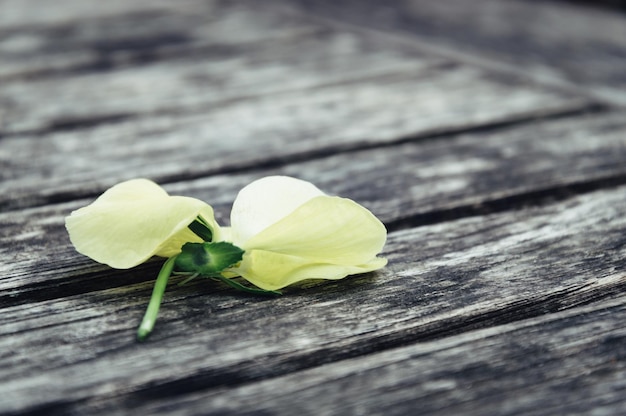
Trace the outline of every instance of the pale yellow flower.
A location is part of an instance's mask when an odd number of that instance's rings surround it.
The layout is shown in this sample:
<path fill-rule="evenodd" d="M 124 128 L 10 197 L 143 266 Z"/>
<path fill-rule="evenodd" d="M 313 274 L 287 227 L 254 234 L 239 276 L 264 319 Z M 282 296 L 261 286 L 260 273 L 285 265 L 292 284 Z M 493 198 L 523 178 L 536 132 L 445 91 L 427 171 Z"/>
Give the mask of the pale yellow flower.
<path fill-rule="evenodd" d="M 214 218 L 213 209 L 204 202 L 193 198 L 178 196 L 169 196 L 160 186 L 146 179 L 135 179 L 118 184 L 109 189 L 90 205 L 75 211 L 66 219 L 66 226 L 71 240 L 77 251 L 97 261 L 119 269 L 127 269 L 143 263 L 152 256 L 170 257 L 179 253 L 183 244 L 187 242 L 202 242 L 202 240 L 187 227 L 199 216 L 207 222 L 213 234 L 214 239 L 220 239 L 220 229 Z"/>
<path fill-rule="evenodd" d="M 180 196 L 170 196 L 158 185 L 146 179 L 129 180 L 112 187 L 90 205 L 73 212 L 65 221 L 72 242 L 79 252 L 111 267 L 124 269 L 133 267 L 144 262 L 152 256 L 172 257 L 178 254 L 185 243 L 203 241 L 187 227 L 198 217 L 204 218 L 212 232 L 212 242 L 227 241 L 244 250 L 243 261 L 223 272 L 226 277 L 241 276 L 258 287 L 267 290 L 276 290 L 305 279 L 340 279 L 348 275 L 367 272 L 381 268 L 386 264 L 386 259 L 376 257 L 385 244 L 386 230 L 383 224 L 368 210 L 351 200 L 327 195 L 309 182 L 284 176 L 272 176 L 255 181 L 241 190 L 234 203 L 231 215 L 231 227 L 220 228 L 214 219 L 212 207 L 199 200 Z"/>
<path fill-rule="evenodd" d="M 168 258 L 157 277 L 150 302 L 137 332 L 138 340 L 144 340 L 152 331 L 168 280 L 172 272 L 184 273 L 191 279 L 199 275 L 217 279 L 243 290 L 268 293 L 305 279 L 339 279 L 351 274 L 363 273 L 384 267 L 386 259 L 376 257 L 385 244 L 386 230 L 382 223 L 366 209 L 351 200 L 327 195 L 308 182 L 283 176 L 274 176 L 257 180 L 241 190 L 234 203 L 231 215 L 231 227 L 220 228 L 214 218 L 213 209 L 202 201 L 192 198 L 168 195 L 160 186 L 146 179 L 137 179 L 121 183 L 111 188 L 90 205 L 75 211 L 66 220 L 66 228 L 77 251 L 111 267 L 125 269 L 141 264 L 154 255 Z M 229 279 L 239 275 L 261 289 L 249 288 Z"/>
<path fill-rule="evenodd" d="M 240 275 L 258 287 L 268 290 L 276 290 L 305 279 L 340 279 L 348 275 L 372 271 L 383 267 L 388 261 L 375 256 L 382 250 L 386 240 L 386 230 L 383 224 L 368 210 L 351 200 L 327 195 L 310 183 L 298 179 L 281 176 L 274 176 L 257 180 L 241 190 L 234 203 L 231 215 L 231 228 L 223 229 L 222 238 L 245 250 L 242 262 L 236 267 L 228 270 L 225 274 Z"/>

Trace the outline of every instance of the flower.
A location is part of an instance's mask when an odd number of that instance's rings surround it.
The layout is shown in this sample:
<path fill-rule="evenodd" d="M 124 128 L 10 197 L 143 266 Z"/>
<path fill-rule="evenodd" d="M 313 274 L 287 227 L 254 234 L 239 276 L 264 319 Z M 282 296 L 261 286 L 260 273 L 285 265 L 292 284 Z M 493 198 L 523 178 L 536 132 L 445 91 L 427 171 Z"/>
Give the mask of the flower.
<path fill-rule="evenodd" d="M 383 224 L 368 210 L 351 200 L 327 195 L 309 182 L 284 176 L 270 176 L 253 182 L 241 190 L 234 203 L 231 214 L 231 228 L 222 229 L 222 238 L 243 249 L 245 253 L 239 266 L 226 270 L 226 274 L 239 275 L 262 289 L 275 290 L 305 279 L 340 279 L 348 275 L 372 271 L 383 267 L 387 261 L 376 256 L 383 248 L 386 238 L 386 230 Z"/>
<path fill-rule="evenodd" d="M 214 219 L 213 209 L 204 202 L 193 198 L 178 196 L 170 196 L 157 184 L 146 179 L 134 179 L 116 185 L 109 189 L 90 205 L 74 211 L 66 220 L 66 226 L 72 243 L 77 251 L 97 261 L 119 269 L 127 269 L 139 265 L 155 255 L 163 257 L 171 257 L 179 253 L 183 244 L 187 242 L 203 242 L 200 238 L 187 227 L 199 216 L 206 221 L 215 238 L 220 239 L 220 228 Z"/>
<path fill-rule="evenodd" d="M 137 332 L 137 337 L 141 342 L 152 332 L 169 276 L 174 272 L 188 274 L 188 280 L 200 275 L 223 281 L 239 289 L 255 293 L 280 293 L 275 290 L 305 279 L 339 279 L 348 275 L 372 271 L 386 265 L 386 259 L 377 257 L 386 242 L 386 228 L 370 211 L 351 200 L 327 195 L 309 182 L 283 176 L 273 176 L 260 179 L 243 188 L 234 202 L 231 217 L 231 227 L 220 228 L 209 205 L 197 199 L 179 196 L 171 196 L 155 183 L 145 179 L 130 180 L 112 187 L 90 205 L 72 212 L 66 219 L 66 228 L 77 251 L 111 267 L 125 269 L 141 264 L 154 255 L 168 258 L 158 274 L 147 310 Z M 244 286 L 230 278 L 242 276 L 260 289 Z"/>
<path fill-rule="evenodd" d="M 77 251 L 113 268 L 126 269 L 141 264 L 153 256 L 171 257 L 179 254 L 184 243 L 200 243 L 204 241 L 188 227 L 200 216 L 210 230 L 213 242 L 230 242 L 244 251 L 242 261 L 224 270 L 222 274 L 228 277 L 240 276 L 264 290 L 276 290 L 305 279 L 339 279 L 348 275 L 373 271 L 384 266 L 387 260 L 376 256 L 385 244 L 386 230 L 383 224 L 368 210 L 351 200 L 327 195 L 309 182 L 284 176 L 272 176 L 257 180 L 242 189 L 235 200 L 231 214 L 231 227 L 220 228 L 214 218 L 213 210 L 208 204 L 193 198 L 169 195 L 155 183 L 145 179 L 130 180 L 112 187 L 90 205 L 75 211 L 66 220 L 66 228 Z"/>

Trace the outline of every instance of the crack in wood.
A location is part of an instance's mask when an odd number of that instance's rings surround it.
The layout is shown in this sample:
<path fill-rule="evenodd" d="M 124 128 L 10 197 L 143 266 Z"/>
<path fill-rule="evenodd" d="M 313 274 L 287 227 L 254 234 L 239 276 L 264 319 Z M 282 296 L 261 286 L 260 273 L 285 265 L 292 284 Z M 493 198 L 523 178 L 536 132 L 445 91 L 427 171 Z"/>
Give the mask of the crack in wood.
<path fill-rule="evenodd" d="M 389 231 L 394 231 L 439 223 L 464 218 L 522 209 L 533 206 L 540 206 L 562 201 L 580 195 L 604 189 L 611 189 L 626 184 L 626 174 L 599 178 L 587 181 L 573 182 L 559 186 L 525 192 L 485 201 L 479 204 L 459 206 L 402 218 L 387 222 L 386 226 Z"/>
<path fill-rule="evenodd" d="M 20 305 L 42 302 L 109 289 L 147 282 L 153 280 L 161 267 L 161 262 L 153 261 L 136 268 L 131 274 L 124 271 L 116 273 L 124 273 L 124 279 L 115 279 L 115 272 L 108 268 L 98 271 L 89 272 L 84 269 L 80 271 L 80 278 L 81 284 L 76 284 L 68 273 L 69 279 L 63 282 L 54 281 L 49 284 L 27 284 L 20 287 L 19 293 L 15 293 L 9 290 L 0 293 L 0 310 Z"/>
<path fill-rule="evenodd" d="M 64 400 L 60 399 L 56 401 L 13 412 L 3 412 L 3 416 L 39 416 L 43 415 L 50 416 L 66 416 L 71 414 L 71 409 L 82 403 L 86 403 L 86 400 Z"/>
<path fill-rule="evenodd" d="M 600 103 L 591 103 L 580 108 L 561 110 L 545 114 L 523 115 L 485 123 L 477 126 L 457 128 L 453 127 L 432 132 L 402 137 L 383 142 L 377 142 L 366 138 L 352 143 L 330 145 L 315 149 L 308 149 L 299 153 L 290 153 L 273 157 L 268 157 L 261 161 L 256 160 L 240 163 L 234 161 L 227 166 L 210 169 L 198 170 L 172 175 L 166 175 L 154 179 L 163 185 L 204 178 L 214 175 L 256 172 L 329 157 L 356 151 L 387 148 L 409 143 L 419 143 L 437 140 L 452 139 L 461 134 L 489 133 L 495 131 L 512 129 L 525 124 L 562 119 L 606 112 L 607 108 Z M 0 202 L 0 212 L 8 212 L 21 209 L 69 202 L 74 200 L 97 197 L 106 189 L 97 188 L 66 191 L 54 191 L 45 195 L 39 195 L 19 200 L 9 199 Z M 135 115 L 121 113 L 119 114 L 79 119 L 58 120 L 49 131 L 38 133 L 45 134 L 57 131 L 85 128 L 107 123 L 119 123 Z M 462 212 L 484 212 L 470 207 L 454 208 L 439 213 L 435 212 L 423 215 L 441 216 L 442 220 L 477 214 L 462 214 Z M 621 184 L 621 178 L 608 178 L 607 187 L 613 187 L 612 183 Z M 398 224 L 414 221 L 417 226 L 423 219 L 398 219 Z M 581 192 L 587 192 L 582 184 L 574 184 L 575 189 L 581 188 Z M 593 190 L 602 188 L 595 182 L 589 189 Z M 4 136 L 0 132 L 0 140 Z M 527 196 L 521 198 L 527 200 Z"/>
<path fill-rule="evenodd" d="M 52 120 L 49 126 L 46 130 L 46 133 L 50 133 L 94 127 L 103 124 L 109 124 L 124 121 L 137 115 L 130 113 L 119 113 L 117 114 L 110 114 L 99 116 L 94 116 L 78 118 L 67 118 Z"/>

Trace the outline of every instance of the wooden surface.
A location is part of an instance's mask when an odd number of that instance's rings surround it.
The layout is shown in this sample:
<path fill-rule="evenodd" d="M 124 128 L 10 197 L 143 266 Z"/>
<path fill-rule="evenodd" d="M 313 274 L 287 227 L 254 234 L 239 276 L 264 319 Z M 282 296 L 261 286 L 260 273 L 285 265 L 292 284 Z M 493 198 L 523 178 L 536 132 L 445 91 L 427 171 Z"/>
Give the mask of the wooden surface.
<path fill-rule="evenodd" d="M 557 2 L 490 1 L 397 1 L 393 7 L 373 1 L 222 1 L 196 0 L 166 1 L 0 0 L 0 414 L 4 415 L 403 414 L 623 414 L 626 410 L 626 181 L 626 14 Z M 310 281 L 288 288 L 280 298 L 258 298 L 206 280 L 168 288 L 155 331 L 147 343 L 136 343 L 134 337 L 162 259 L 126 271 L 112 270 L 74 252 L 62 222 L 71 210 L 86 205 L 109 186 L 132 177 L 150 177 L 172 193 L 200 198 L 214 206 L 219 222 L 226 223 L 236 192 L 255 178 L 278 173 L 308 179 L 327 192 L 352 198 L 372 210 L 388 226 L 389 238 L 383 254 L 390 263 L 381 271 L 330 282 Z"/>

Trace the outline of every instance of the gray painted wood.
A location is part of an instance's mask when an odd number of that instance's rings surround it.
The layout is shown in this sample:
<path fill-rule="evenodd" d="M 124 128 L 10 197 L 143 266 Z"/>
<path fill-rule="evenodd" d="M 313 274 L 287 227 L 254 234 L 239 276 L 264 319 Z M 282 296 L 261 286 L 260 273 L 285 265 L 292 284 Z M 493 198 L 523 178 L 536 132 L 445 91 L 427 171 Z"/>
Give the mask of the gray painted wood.
<path fill-rule="evenodd" d="M 583 18 L 577 8 L 557 4 L 477 1 L 472 15 L 451 0 L 414 11 L 415 2 L 399 2 L 408 23 L 423 22 L 422 30 L 402 39 L 305 15 L 300 2 L 212 1 L 204 0 L 111 2 L 0 0 L 0 265 L 0 415 L 161 414 L 406 414 L 417 408 L 428 414 L 563 414 L 572 413 L 621 414 L 624 410 L 624 335 L 626 152 L 624 112 L 585 97 L 600 92 L 605 103 L 619 103 L 620 83 L 598 57 L 615 52 L 606 62 L 620 63 L 621 38 L 612 38 L 621 17 L 595 13 Z M 113 271 L 75 253 L 63 228 L 63 217 L 121 179 L 146 175 L 165 183 L 171 193 L 198 197 L 213 204 L 223 224 L 237 190 L 255 178 L 278 173 L 309 179 L 328 192 L 354 198 L 382 218 L 392 230 L 384 253 L 391 263 L 380 271 L 335 282 L 307 282 L 287 289 L 282 297 L 261 298 L 239 293 L 209 280 L 169 286 L 156 331 L 146 344 L 133 339 L 161 262 L 157 259 L 130 271 Z M 580 28 L 586 19 L 601 23 L 593 34 Z M 505 17 L 518 13 L 529 22 L 507 25 Z M 557 83 L 533 83 L 542 72 Z M 362 24 L 378 15 L 353 14 Z M 579 83 L 568 91 L 548 86 Z M 502 62 L 525 64 L 502 71 Z M 572 60 L 580 59 L 579 72 L 571 72 Z M 374 2 L 360 2 L 366 14 Z M 459 54 L 459 41 L 471 49 Z M 509 60 L 517 47 L 520 60 Z M 616 87 L 610 96 L 600 88 Z"/>
<path fill-rule="evenodd" d="M 626 283 L 623 265 L 626 229 L 626 188 L 620 188 L 577 197 L 547 206 L 459 220 L 392 233 L 385 252 L 391 263 L 379 272 L 324 284 L 311 283 L 288 289 L 283 297 L 267 299 L 242 295 L 202 280 L 185 287 L 170 287 L 157 328 L 149 342 L 137 345 L 132 336 L 151 290 L 149 282 L 3 308 L 0 320 L 0 349 L 12 365 L 0 368 L 3 392 L 12 399 L 1 403 L 2 411 L 25 411 L 41 406 L 57 407 L 64 413 L 106 399 L 124 406 L 168 395 L 230 387 L 396 346 L 434 339 L 550 313 L 605 298 L 622 291 Z M 156 267 L 150 266 L 124 273 L 99 270 L 101 279 L 133 279 L 133 273 L 156 273 Z M 72 285 L 82 285 L 80 275 Z"/>
<path fill-rule="evenodd" d="M 430 1 L 426 0 L 403 0 L 387 4 L 375 0 L 363 1 L 359 0 L 338 2 L 299 0 L 298 4 L 307 10 L 340 21 L 348 22 L 368 28 L 377 28 L 407 35 L 418 42 L 457 52 L 459 58 L 496 67 L 500 63 L 545 82 L 560 85 L 565 83 L 622 106 L 626 104 L 626 76 L 623 69 L 626 65 L 626 14 L 555 1 L 514 1 L 482 0 L 469 2 L 461 0 Z"/>
<path fill-rule="evenodd" d="M 107 71 L 92 70 L 75 73 L 70 72 L 64 77 L 45 77 L 7 82 L 0 91 L 0 103 L 3 113 L 1 131 L 5 133 L 30 132 L 43 133 L 148 114 L 209 113 L 218 109 L 223 102 L 249 97 L 298 89 L 381 74 L 413 71 L 443 60 L 436 58 L 410 56 L 408 52 L 395 48 L 385 48 L 385 43 L 356 37 L 348 33 L 336 34 L 330 31 L 316 36 L 300 36 L 288 27 L 279 32 L 284 39 L 276 39 L 271 36 L 255 41 L 221 45 L 178 59 L 157 60 L 150 65 L 137 65 L 114 67 Z M 250 16 L 246 16 L 253 28 L 260 25 Z M 158 51 L 158 45 L 148 45 Z"/>
<path fill-rule="evenodd" d="M 114 1 L 103 4 L 81 1 L 61 1 L 52 6 L 45 1 L 0 2 L 0 80 L 6 81 L 19 79 L 62 78 L 90 72 L 103 74 L 114 69 L 148 65 L 158 61 L 196 58 L 205 55 L 207 51 L 227 53 L 227 49 L 238 50 L 248 43 L 267 42 L 314 32 L 316 28 L 302 19 L 282 19 L 277 13 L 267 13 L 267 8 L 216 1 L 180 1 L 175 4 L 163 1 L 126 3 Z"/>
<path fill-rule="evenodd" d="M 513 78 L 497 78 L 469 67 L 437 68 L 421 68 L 417 62 L 411 71 L 404 69 L 400 72 L 311 88 L 206 108 L 202 112 L 186 109 L 183 115 L 132 116 L 131 120 L 84 129 L 47 133 L 43 141 L 40 135 L 18 135 L 3 138 L 0 153 L 0 204 L 4 210 L 62 200 L 65 195 L 96 194 L 124 179 L 140 176 L 150 177 L 161 182 L 188 179 L 205 175 L 310 157 L 339 150 L 457 131 L 480 126 L 518 121 L 553 114 L 577 112 L 589 107 L 589 101 L 516 83 Z M 89 106 L 61 100 L 81 111 L 90 111 Z M 115 103 L 115 99 L 102 97 L 93 101 Z M 324 71 L 319 83 L 330 80 Z M 155 94 L 148 103 L 159 102 Z M 134 106 L 135 98 L 123 105 Z M 72 79 L 77 88 L 82 81 Z"/>
<path fill-rule="evenodd" d="M 137 400 L 132 402 L 132 411 L 152 415 L 261 414 L 285 415 L 300 414 L 333 415 L 338 414 L 403 415 L 416 413 L 434 415 L 539 415 L 554 414 L 585 415 L 590 414 L 617 415 L 626 412 L 624 400 L 626 368 L 626 298 L 618 298 L 567 311 L 454 336 L 326 365 L 261 382 L 230 389 L 225 388 L 162 399 L 147 403 Z"/>
<path fill-rule="evenodd" d="M 0 28 L 5 29 L 40 26 L 50 26 L 68 24 L 80 24 L 80 21 L 98 18 L 128 14 L 164 12 L 173 13 L 206 11 L 215 8 L 220 2 L 209 0 L 181 0 L 175 5 L 165 0 L 138 1 L 130 3 L 123 0 L 112 0 L 107 3 L 92 1 L 70 0 L 60 0 L 54 4 L 39 0 L 0 0 Z"/>
<path fill-rule="evenodd" d="M 134 50 L 107 49 L 107 53 L 139 56 L 104 68 L 64 69 L 60 76 L 34 75 L 4 83 L 0 93 L 0 135 L 4 134 L 0 151 L 0 204 L 3 211 L 96 194 L 124 179 L 145 175 L 163 183 L 276 163 L 296 157 L 302 160 L 341 149 L 463 130 L 479 126 L 513 122 L 541 116 L 576 112 L 594 105 L 586 99 L 528 84 L 515 76 L 497 75 L 448 60 L 403 44 L 375 36 L 332 30 L 305 18 L 257 10 L 250 4 L 184 2 L 180 9 L 173 10 L 160 3 L 151 4 L 144 13 L 118 3 L 104 9 L 95 8 L 83 21 L 58 22 L 51 13 L 50 21 L 34 21 L 24 29 L 14 28 L 15 36 L 33 32 L 42 37 L 40 48 L 24 54 L 49 62 L 57 58 L 40 54 L 52 43 L 63 44 L 62 51 L 51 49 L 63 59 L 67 50 L 82 54 L 108 41 Z M 176 27 L 170 31 L 189 31 L 186 37 L 214 45 L 186 55 L 188 45 L 174 46 L 180 57 L 163 52 L 168 46 L 140 42 L 158 33 L 163 19 Z M 112 21 L 118 38 L 108 38 Z M 14 59 L 0 60 L 0 67 L 13 63 Z M 242 26 L 235 37 L 226 36 Z M 199 17 L 208 12 L 208 22 Z M 54 31 L 50 36 L 42 27 Z"/>

